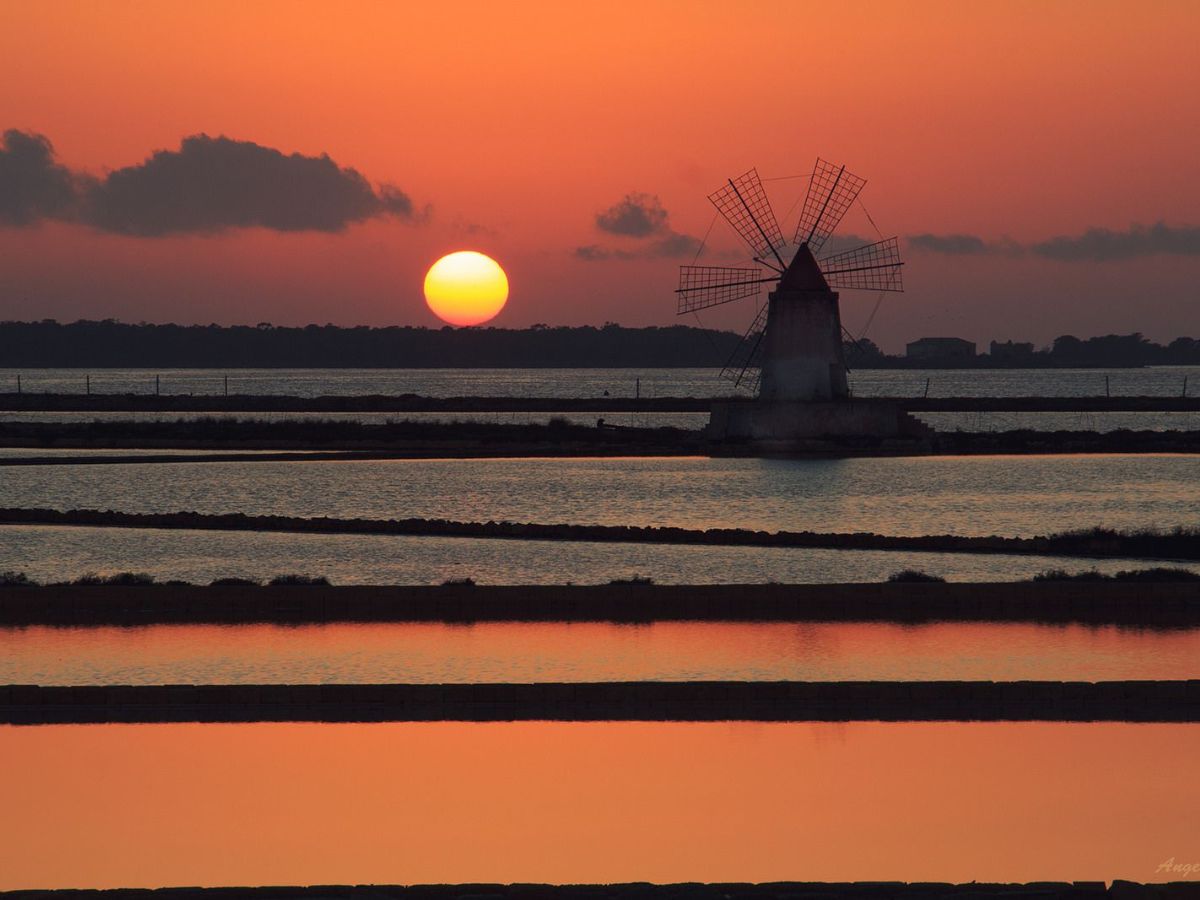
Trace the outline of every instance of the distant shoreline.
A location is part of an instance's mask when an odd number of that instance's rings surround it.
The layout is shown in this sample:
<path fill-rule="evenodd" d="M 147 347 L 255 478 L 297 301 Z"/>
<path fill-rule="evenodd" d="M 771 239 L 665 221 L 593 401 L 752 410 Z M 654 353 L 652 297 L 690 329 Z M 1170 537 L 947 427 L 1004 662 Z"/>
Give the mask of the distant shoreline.
<path fill-rule="evenodd" d="M 683 325 L 628 327 L 609 322 L 599 327 L 534 325 L 523 329 L 489 327 L 455 328 L 339 326 L 330 325 L 286 326 L 136 324 L 110 321 L 47 322 L 0 322 L 0 357 L 8 368 L 288 368 L 631 368 L 722 368 L 740 343 L 741 333 Z M 928 358 L 887 355 L 866 336 L 844 343 L 845 360 L 851 368 L 939 369 L 944 368 L 1136 368 L 1151 365 L 1200 365 L 1200 341 L 1182 336 L 1163 346 L 1133 333 L 1084 338 L 1060 334 L 1048 348 L 1036 349 L 1032 343 L 994 342 L 986 354 L 975 355 L 972 341 L 969 356 L 947 353 Z"/>

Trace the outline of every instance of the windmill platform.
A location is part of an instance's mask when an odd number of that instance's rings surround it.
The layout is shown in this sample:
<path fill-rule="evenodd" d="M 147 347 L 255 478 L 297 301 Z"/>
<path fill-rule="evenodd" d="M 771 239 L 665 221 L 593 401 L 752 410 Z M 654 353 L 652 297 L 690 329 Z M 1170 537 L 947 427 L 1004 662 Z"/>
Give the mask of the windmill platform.
<path fill-rule="evenodd" d="M 811 450 L 851 443 L 861 446 L 863 442 L 895 445 L 923 441 L 932 435 L 932 429 L 909 414 L 896 402 L 876 399 L 854 399 L 804 402 L 748 398 L 714 402 L 705 435 L 715 442 L 749 444 L 765 451 Z"/>

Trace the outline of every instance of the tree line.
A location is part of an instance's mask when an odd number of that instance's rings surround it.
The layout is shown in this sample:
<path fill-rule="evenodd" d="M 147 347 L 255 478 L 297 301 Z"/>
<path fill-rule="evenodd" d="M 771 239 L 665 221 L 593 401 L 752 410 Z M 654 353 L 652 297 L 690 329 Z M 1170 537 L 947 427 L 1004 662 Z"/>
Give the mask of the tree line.
<path fill-rule="evenodd" d="M 152 368 L 345 368 L 722 367 L 741 339 L 736 333 L 686 326 L 628 328 L 609 322 L 600 327 L 535 325 L 527 329 L 334 326 L 283 327 L 265 323 L 233 326 L 127 323 L 111 320 L 62 323 L 50 319 L 37 322 L 0 322 L 0 368 L 115 367 Z M 850 368 L 932 367 L 1132 367 L 1152 365 L 1200 365 L 1200 339 L 1180 337 L 1163 346 L 1137 333 L 1086 338 L 1064 334 L 1042 349 L 1009 349 L 1001 355 L 981 354 L 971 359 L 915 360 L 887 355 L 869 338 L 844 344 Z"/>
<path fill-rule="evenodd" d="M 256 326 L 129 324 L 112 320 L 63 323 L 48 319 L 40 322 L 0 322 L 0 367 L 275 368 L 702 367 L 722 366 L 741 337 L 732 333 L 685 326 L 628 328 L 609 323 L 603 326 L 557 327 L 538 325 L 526 329 L 333 326 L 279 327 L 264 322 Z"/>

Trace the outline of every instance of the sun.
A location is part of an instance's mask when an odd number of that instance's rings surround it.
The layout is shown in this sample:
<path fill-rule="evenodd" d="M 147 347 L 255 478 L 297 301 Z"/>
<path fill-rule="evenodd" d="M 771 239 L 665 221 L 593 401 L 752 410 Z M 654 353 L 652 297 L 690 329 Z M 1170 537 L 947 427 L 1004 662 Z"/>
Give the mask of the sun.
<path fill-rule="evenodd" d="M 478 325 L 495 317 L 505 305 L 509 292 L 508 280 L 504 271 L 496 261 L 484 254 L 473 251 L 457 251 L 442 257 L 429 268 L 424 281 L 424 293 L 427 305 L 434 314 L 447 323 L 460 326 Z"/>

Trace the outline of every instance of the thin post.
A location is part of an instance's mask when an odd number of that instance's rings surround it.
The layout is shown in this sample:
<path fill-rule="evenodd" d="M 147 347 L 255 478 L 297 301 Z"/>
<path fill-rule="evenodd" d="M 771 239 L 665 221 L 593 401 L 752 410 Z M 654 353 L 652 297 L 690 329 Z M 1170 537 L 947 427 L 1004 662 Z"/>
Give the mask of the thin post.
<path fill-rule="evenodd" d="M 923 397 L 927 398 L 929 393 L 931 378 L 927 377 L 925 385 Z"/>
<path fill-rule="evenodd" d="M 22 391 L 21 374 L 17 374 L 16 378 L 17 388 L 17 393 L 21 395 Z M 1185 394 L 1186 392 L 1186 375 L 1185 377 Z"/>
<path fill-rule="evenodd" d="M 635 399 L 640 399 L 640 377 L 635 379 Z"/>
<path fill-rule="evenodd" d="M 1185 374 L 1183 380 L 1182 397 L 1186 398 L 1187 394 L 1188 380 L 1188 375 Z"/>
<path fill-rule="evenodd" d="M 227 373 L 224 377 L 224 394 L 227 398 L 228 394 L 228 377 Z"/>
<path fill-rule="evenodd" d="M 1106 373 L 1105 378 L 1105 392 L 1106 390 L 1105 397 L 1111 397 L 1110 390 L 1110 382 L 1109 377 Z"/>
<path fill-rule="evenodd" d="M 85 386 L 86 394 L 90 396 L 90 375 L 85 375 Z"/>
<path fill-rule="evenodd" d="M 160 392 L 160 376 L 156 374 L 155 383 L 155 395 L 158 396 Z"/>

